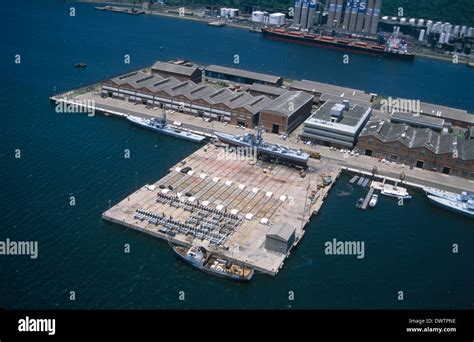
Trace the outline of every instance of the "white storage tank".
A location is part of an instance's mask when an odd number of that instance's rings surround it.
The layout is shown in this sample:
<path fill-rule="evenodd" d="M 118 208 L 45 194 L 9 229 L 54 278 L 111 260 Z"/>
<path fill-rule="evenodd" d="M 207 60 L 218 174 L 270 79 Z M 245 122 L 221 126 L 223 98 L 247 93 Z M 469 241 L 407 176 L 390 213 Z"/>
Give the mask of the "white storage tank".
<path fill-rule="evenodd" d="M 423 28 L 420 32 L 418 40 L 420 41 L 420 42 L 424 40 L 425 32 L 425 31 Z"/>
<path fill-rule="evenodd" d="M 400 21 L 400 23 L 405 24 L 406 22 L 406 18 L 401 18 Z"/>
<path fill-rule="evenodd" d="M 279 18 L 275 13 L 274 14 L 270 14 L 269 19 L 269 25 L 275 25 L 279 26 L 280 25 Z"/>
<path fill-rule="evenodd" d="M 269 24 L 271 25 L 275 25 L 280 26 L 285 24 L 285 14 L 281 13 L 274 13 L 269 15 Z"/>
<path fill-rule="evenodd" d="M 467 36 L 470 37 L 474 37 L 474 27 L 469 27 L 469 29 L 467 31 Z"/>
<path fill-rule="evenodd" d="M 462 26 L 461 29 L 460 34 L 462 35 L 460 36 L 466 35 L 467 31 L 467 27 L 466 26 Z"/>
<path fill-rule="evenodd" d="M 229 10 L 229 16 L 232 17 L 237 17 L 239 13 L 239 10 L 234 8 L 227 9 Z"/>
<path fill-rule="evenodd" d="M 459 36 L 460 28 L 459 24 L 458 26 L 457 24 L 455 27 L 454 25 L 453 34 L 455 36 Z"/>
<path fill-rule="evenodd" d="M 415 18 L 411 18 L 410 20 L 409 18 L 409 24 L 414 26 L 416 22 L 416 19 Z"/>
<path fill-rule="evenodd" d="M 424 19 L 419 19 L 418 22 L 418 26 L 423 26 L 425 21 Z"/>
<path fill-rule="evenodd" d="M 447 44 L 448 44 L 451 36 L 451 34 L 447 33 L 446 32 L 444 43 Z"/>
<path fill-rule="evenodd" d="M 258 22 L 262 23 L 264 19 L 264 12 L 260 11 L 256 11 L 252 12 L 252 19 L 251 17 L 252 22 Z"/>
<path fill-rule="evenodd" d="M 426 27 L 427 25 L 426 31 L 426 35 L 429 35 L 432 30 L 433 26 L 433 25 L 432 21 L 430 24 L 430 21 L 428 21 Z"/>
<path fill-rule="evenodd" d="M 438 42 L 439 44 L 443 44 L 445 39 L 446 34 L 445 34 L 443 31 L 440 35 Z"/>

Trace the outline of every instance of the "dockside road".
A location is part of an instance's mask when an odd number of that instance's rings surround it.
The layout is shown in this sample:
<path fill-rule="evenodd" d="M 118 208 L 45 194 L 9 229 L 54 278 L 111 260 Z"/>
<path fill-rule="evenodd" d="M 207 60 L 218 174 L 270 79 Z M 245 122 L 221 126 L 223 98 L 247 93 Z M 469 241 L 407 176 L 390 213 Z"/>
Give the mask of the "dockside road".
<path fill-rule="evenodd" d="M 375 158 L 361 155 L 357 157 L 319 145 L 305 145 L 303 141 L 298 139 L 298 128 L 284 141 L 278 135 L 268 133 L 264 135 L 264 140 L 271 143 L 279 143 L 295 149 L 301 149 L 309 153 L 321 153 L 321 160 L 311 159 L 310 165 L 316 165 L 322 163 L 327 163 L 336 165 L 351 171 L 371 174 L 375 166 L 377 176 L 400 181 L 402 173 L 404 174 L 404 182 L 409 185 L 419 187 L 429 186 L 455 192 L 468 191 L 474 192 L 474 181 L 458 177 L 416 168 L 411 168 L 407 165 L 391 163 L 385 164 Z M 97 111 L 107 113 L 111 115 L 124 117 L 131 115 L 142 117 L 160 117 L 164 114 L 162 109 L 149 109 L 142 105 L 137 105 L 117 99 L 100 97 L 97 92 L 90 92 L 68 98 L 57 98 L 66 101 L 75 101 L 84 102 L 93 100 Z M 201 118 L 177 112 L 167 111 L 167 120 L 171 124 L 177 121 L 181 123 L 181 127 L 197 133 L 203 133 L 211 137 L 215 131 L 241 135 L 247 133 L 254 132 L 254 130 L 241 128 L 215 121 L 207 122 Z"/>

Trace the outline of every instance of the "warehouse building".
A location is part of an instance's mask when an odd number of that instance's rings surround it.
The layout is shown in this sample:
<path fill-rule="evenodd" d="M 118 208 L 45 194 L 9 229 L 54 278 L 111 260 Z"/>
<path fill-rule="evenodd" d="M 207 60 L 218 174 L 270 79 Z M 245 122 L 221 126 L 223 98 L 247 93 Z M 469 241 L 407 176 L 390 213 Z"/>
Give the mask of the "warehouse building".
<path fill-rule="evenodd" d="M 118 98 L 127 101 L 142 103 L 172 109 L 202 117 L 210 118 L 214 120 L 221 121 L 250 128 L 257 126 L 260 112 L 272 103 L 272 99 L 262 95 L 254 96 L 244 91 L 232 91 L 226 88 L 217 89 L 207 84 L 197 84 L 190 80 L 181 81 L 173 77 L 163 78 L 156 74 L 148 74 L 141 72 L 134 72 L 102 82 L 102 96 Z"/>
<path fill-rule="evenodd" d="M 428 128 L 415 128 L 405 124 L 396 124 L 385 121 L 379 121 L 377 122 L 369 122 L 361 133 L 358 139 L 357 146 L 361 152 L 366 155 L 386 159 L 395 162 L 409 165 L 410 166 L 462 177 L 470 179 L 474 179 L 474 140 L 462 139 L 452 134 L 442 134 Z"/>
<path fill-rule="evenodd" d="M 440 132 L 446 127 L 445 120 L 443 119 L 422 115 L 407 113 L 393 112 L 390 119 L 392 123 L 404 123 L 416 128 L 429 128 L 434 130 Z"/>
<path fill-rule="evenodd" d="M 304 140 L 309 140 L 325 146 L 332 146 L 340 148 L 352 148 L 356 143 L 358 136 L 371 116 L 372 110 L 370 106 L 355 104 L 351 104 L 346 100 L 342 103 L 333 102 L 329 101 L 325 103 L 319 108 L 304 122 L 301 137 Z"/>
<path fill-rule="evenodd" d="M 182 65 L 182 64 L 163 62 L 157 61 L 151 68 L 153 74 L 157 74 L 164 78 L 173 77 L 179 80 L 183 81 L 190 80 L 196 83 L 202 82 L 202 70 L 196 66 Z"/>
<path fill-rule="evenodd" d="M 371 102 L 373 95 L 365 93 L 364 91 L 343 87 L 328 84 L 305 80 L 300 81 L 296 80 L 291 83 L 289 90 L 297 90 L 304 91 L 310 94 L 315 96 L 315 102 L 324 102 L 330 100 L 335 101 L 336 97 L 340 101 L 344 100 L 344 99 L 362 104 L 365 103 L 367 104 Z"/>
<path fill-rule="evenodd" d="M 283 94 L 274 100 L 267 106 L 260 111 L 259 124 L 264 127 L 268 131 L 277 134 L 289 133 L 304 121 L 311 113 L 313 101 L 313 96 L 301 91 L 288 91 Z"/>
<path fill-rule="evenodd" d="M 265 245 L 265 249 L 273 251 L 284 254 L 287 254 L 291 248 L 294 242 L 295 238 L 295 228 L 285 222 L 284 222 L 274 224 L 270 230 L 266 235 Z"/>
<path fill-rule="evenodd" d="M 268 97 L 274 99 L 288 91 L 285 89 L 278 87 L 264 85 L 256 83 L 251 85 L 249 89 L 249 93 L 255 96 L 262 95 L 264 95 Z"/>
<path fill-rule="evenodd" d="M 275 86 L 280 86 L 283 84 L 283 80 L 281 77 L 259 73 L 243 70 L 214 65 L 211 65 L 205 68 L 205 75 L 206 79 L 214 80 L 225 81 L 233 83 L 248 84 L 252 84 L 256 83 Z"/>

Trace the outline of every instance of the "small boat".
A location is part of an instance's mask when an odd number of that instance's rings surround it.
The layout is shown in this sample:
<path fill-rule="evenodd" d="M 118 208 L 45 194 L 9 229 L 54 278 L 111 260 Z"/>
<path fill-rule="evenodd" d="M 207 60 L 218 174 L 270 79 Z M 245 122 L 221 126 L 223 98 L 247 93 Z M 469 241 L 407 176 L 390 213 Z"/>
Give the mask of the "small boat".
<path fill-rule="evenodd" d="M 377 204 L 378 200 L 378 196 L 377 194 L 373 194 L 369 202 L 369 207 L 374 208 Z"/>
<path fill-rule="evenodd" d="M 467 63 L 468 67 L 473 68 L 474 68 L 474 62 L 469 62 Z"/>
<path fill-rule="evenodd" d="M 386 184 L 385 184 L 384 188 L 381 190 L 381 194 L 390 197 L 394 197 L 400 199 L 411 199 L 412 197 L 405 188 L 401 187 L 394 186 Z"/>
<path fill-rule="evenodd" d="M 224 257 L 213 253 L 209 253 L 204 247 L 194 245 L 189 248 L 182 246 L 175 245 L 170 243 L 173 250 L 181 259 L 202 271 L 224 278 L 228 278 L 239 281 L 249 281 L 253 277 L 254 271 L 252 268 L 237 264 L 225 259 Z"/>
<path fill-rule="evenodd" d="M 74 66 L 77 68 L 84 68 L 88 65 L 85 63 L 76 63 Z"/>
<path fill-rule="evenodd" d="M 357 207 L 355 208 L 361 208 L 364 202 L 364 198 L 359 198 L 357 201 L 355 206 Z"/>

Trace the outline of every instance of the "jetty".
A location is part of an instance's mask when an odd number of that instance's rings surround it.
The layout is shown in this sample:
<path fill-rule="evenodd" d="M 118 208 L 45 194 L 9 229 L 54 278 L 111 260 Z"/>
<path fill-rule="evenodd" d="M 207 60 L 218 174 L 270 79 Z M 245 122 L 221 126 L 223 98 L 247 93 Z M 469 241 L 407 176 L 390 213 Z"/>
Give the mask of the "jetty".
<path fill-rule="evenodd" d="M 241 156 L 225 155 L 226 147 L 219 143 L 209 143 L 177 164 L 170 168 L 168 174 L 153 184 L 145 185 L 103 213 L 103 219 L 183 246 L 202 245 L 212 252 L 217 252 L 230 260 L 252 268 L 260 272 L 275 276 L 281 268 L 293 247 L 300 242 L 305 232 L 305 227 L 311 217 L 321 209 L 325 199 L 333 184 L 325 185 L 320 181 L 321 174 L 330 175 L 335 181 L 341 172 L 340 167 L 323 164 L 314 169 L 303 174 L 298 169 Z"/>

